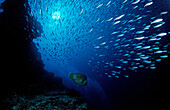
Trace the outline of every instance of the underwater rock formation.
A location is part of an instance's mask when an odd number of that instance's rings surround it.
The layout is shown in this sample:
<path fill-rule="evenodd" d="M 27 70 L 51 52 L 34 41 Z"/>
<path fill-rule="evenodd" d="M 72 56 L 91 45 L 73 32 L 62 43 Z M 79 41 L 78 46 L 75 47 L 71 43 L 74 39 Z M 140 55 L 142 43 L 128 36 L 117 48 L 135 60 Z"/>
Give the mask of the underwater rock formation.
<path fill-rule="evenodd" d="M 87 84 L 87 76 L 81 73 L 70 73 L 69 76 L 74 82 L 80 86 L 86 86 Z"/>
<path fill-rule="evenodd" d="M 79 96 L 73 96 L 67 92 L 57 92 L 53 91 L 55 92 L 51 92 L 39 95 L 33 96 L 24 96 L 15 94 L 11 95 L 11 97 L 6 99 L 5 102 L 8 106 L 7 109 L 14 110 L 87 110 L 87 104 L 83 102 L 84 99 Z"/>
<path fill-rule="evenodd" d="M 31 82 L 28 84 L 24 84 L 23 87 L 16 91 L 16 90 L 12 92 L 8 93 L 8 94 L 3 101 L 3 106 L 2 110 L 86 110 L 88 109 L 88 105 L 83 97 L 81 97 L 79 93 L 73 90 L 71 90 L 65 87 L 62 83 L 62 79 L 57 77 L 54 77 L 52 73 L 47 73 L 49 74 L 42 76 L 39 80 L 35 82 Z"/>

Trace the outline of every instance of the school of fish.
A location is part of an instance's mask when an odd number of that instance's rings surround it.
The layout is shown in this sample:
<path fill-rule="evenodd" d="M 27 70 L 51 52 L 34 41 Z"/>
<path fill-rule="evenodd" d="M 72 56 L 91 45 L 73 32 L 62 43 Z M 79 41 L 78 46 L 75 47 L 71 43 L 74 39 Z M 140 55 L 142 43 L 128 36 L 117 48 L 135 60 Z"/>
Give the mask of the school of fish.
<path fill-rule="evenodd" d="M 42 31 L 38 30 L 34 24 L 31 29 L 33 33 L 39 34 L 33 41 L 41 54 L 42 59 L 44 63 L 48 62 L 55 63 L 62 65 L 68 64 L 69 65 L 73 65 L 77 68 L 80 68 L 80 66 L 88 67 L 91 71 L 97 73 L 111 77 L 117 78 L 124 77 L 129 77 L 126 71 L 137 71 L 143 69 L 156 69 L 156 63 L 165 60 L 168 56 L 168 51 L 167 49 L 169 45 L 168 38 L 170 33 L 165 28 L 166 23 L 164 20 L 169 13 L 165 10 L 161 11 L 157 5 L 155 4 L 153 0 L 57 0 L 28 0 L 28 3 L 24 3 L 26 8 L 30 9 L 29 14 L 25 16 L 29 23 L 31 17 L 36 21 L 40 23 L 42 27 Z M 25 30 L 26 30 L 30 27 L 26 27 Z"/>

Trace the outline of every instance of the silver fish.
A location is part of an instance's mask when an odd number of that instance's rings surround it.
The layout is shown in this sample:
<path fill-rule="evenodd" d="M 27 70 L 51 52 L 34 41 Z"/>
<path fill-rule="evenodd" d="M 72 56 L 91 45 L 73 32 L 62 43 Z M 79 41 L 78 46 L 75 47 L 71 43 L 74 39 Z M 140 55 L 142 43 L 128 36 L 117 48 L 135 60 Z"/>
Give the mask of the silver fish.
<path fill-rule="evenodd" d="M 131 4 L 136 4 L 140 2 L 140 0 L 136 0 L 136 1 Z"/>
<path fill-rule="evenodd" d="M 162 22 L 163 20 L 164 19 L 161 18 L 157 19 L 150 23 L 152 24 Z"/>
<path fill-rule="evenodd" d="M 103 4 L 99 4 L 96 8 L 96 9 L 99 8 L 104 4 L 102 3 Z"/>
<path fill-rule="evenodd" d="M 114 19 L 115 20 L 113 21 L 118 20 L 125 16 L 125 14 L 123 14 L 119 16 Z"/>
<path fill-rule="evenodd" d="M 150 2 L 146 4 L 145 4 L 144 8 L 145 7 L 149 6 L 153 4 L 153 2 Z"/>

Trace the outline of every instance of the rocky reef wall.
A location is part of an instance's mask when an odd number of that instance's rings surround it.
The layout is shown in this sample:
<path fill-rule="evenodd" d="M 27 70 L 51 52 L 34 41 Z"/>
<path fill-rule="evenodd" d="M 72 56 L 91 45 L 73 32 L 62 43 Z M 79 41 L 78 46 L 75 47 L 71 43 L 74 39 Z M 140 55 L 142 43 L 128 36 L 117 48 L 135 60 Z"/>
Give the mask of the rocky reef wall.
<path fill-rule="evenodd" d="M 41 60 L 40 55 L 37 51 L 36 47 L 35 47 L 34 43 L 32 43 L 33 36 L 26 30 L 23 29 L 28 25 L 26 19 L 24 18 L 24 14 L 28 12 L 24 7 L 24 0 L 6 0 L 2 5 L 3 9 L 3 13 L 0 13 L 0 22 L 1 50 L 1 66 L 2 64 L 1 74 L 0 78 L 2 78 L 1 87 L 1 93 L 0 98 L 3 103 L 1 103 L 2 105 L 0 106 L 3 110 L 8 109 L 12 109 L 6 107 L 19 107 L 24 105 L 18 101 L 18 104 L 14 106 L 14 104 L 17 99 L 26 101 L 28 105 L 32 102 L 36 102 L 33 104 L 37 104 L 38 96 L 41 96 L 50 98 L 51 97 L 55 99 L 56 100 L 60 100 L 55 98 L 56 97 L 60 97 L 61 94 L 55 94 L 55 97 L 54 97 L 49 94 L 46 96 L 43 94 L 52 91 L 65 92 L 60 99 L 61 101 L 63 99 L 67 97 L 67 99 L 71 96 L 67 94 L 70 91 L 65 87 L 63 86 L 61 78 L 54 77 L 54 74 L 48 72 L 44 70 L 44 66 Z M 31 97 L 34 96 L 34 98 L 29 99 L 24 97 Z M 7 99 L 14 100 L 11 103 Z M 72 99 L 75 98 L 73 95 Z M 29 107 L 30 107 L 34 105 L 30 105 Z M 67 107 L 71 107 L 73 106 L 69 106 Z M 81 96 L 76 96 L 79 97 Z M 79 99 L 74 99 L 77 100 Z M 43 100 L 46 101 L 48 100 Z M 63 105 L 64 107 L 64 102 Z"/>

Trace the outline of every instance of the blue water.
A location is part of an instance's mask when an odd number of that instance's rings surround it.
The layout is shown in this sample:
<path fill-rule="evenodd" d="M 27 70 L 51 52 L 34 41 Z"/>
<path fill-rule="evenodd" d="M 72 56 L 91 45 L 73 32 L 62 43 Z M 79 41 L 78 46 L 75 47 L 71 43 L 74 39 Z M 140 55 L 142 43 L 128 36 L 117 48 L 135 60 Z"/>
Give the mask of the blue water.
<path fill-rule="evenodd" d="M 42 32 L 40 33 L 39 30 L 33 30 L 41 34 L 32 40 L 36 45 L 43 61 L 46 70 L 52 72 L 57 76 L 63 78 L 63 82 L 67 87 L 76 89 L 78 91 L 89 101 L 98 105 L 105 106 L 109 105 L 108 98 L 101 84 L 107 82 L 103 82 L 105 77 L 112 78 L 112 80 L 120 78 L 129 78 L 132 72 L 140 71 L 140 69 L 156 69 L 156 63 L 167 58 L 168 56 L 167 46 L 169 45 L 167 41 L 168 37 L 168 30 L 166 30 L 166 21 L 164 20 L 169 13 L 168 10 L 159 9 L 155 1 L 151 0 L 75 0 L 44 0 L 40 1 L 36 0 L 28 0 L 28 4 L 30 8 L 30 15 L 41 24 Z M 88 85 L 84 87 L 77 86 L 68 76 L 70 72 L 77 73 L 82 73 L 88 76 Z"/>
<path fill-rule="evenodd" d="M 55 74 L 56 77 L 61 77 L 65 86 L 69 88 L 73 88 L 80 92 L 87 100 L 91 104 L 100 108 L 105 108 L 109 109 L 113 104 L 111 101 L 114 97 L 110 91 L 118 91 L 119 87 L 122 83 L 126 86 L 126 82 L 132 84 L 135 73 L 139 73 L 137 77 L 143 77 L 142 71 L 155 71 L 155 69 L 159 68 L 159 63 L 167 60 L 168 56 L 169 34 L 170 34 L 168 17 L 170 17 L 168 7 L 169 2 L 163 3 L 152 0 L 29 0 L 23 5 L 29 9 L 29 16 L 25 16 L 28 22 L 33 22 L 32 31 L 35 35 L 32 41 L 35 45 L 41 55 L 41 58 L 45 66 L 44 69 Z M 83 87 L 77 85 L 68 77 L 69 73 L 82 73 L 88 76 L 88 85 Z M 39 22 L 40 26 L 37 26 L 35 22 Z M 0 9 L 0 14 L 4 10 Z M 4 2 L 1 0 L 0 5 Z"/>
<path fill-rule="evenodd" d="M 0 0 L 0 13 L 4 12 L 3 11 L 3 9 L 1 9 L 1 4 L 6 0 Z"/>

